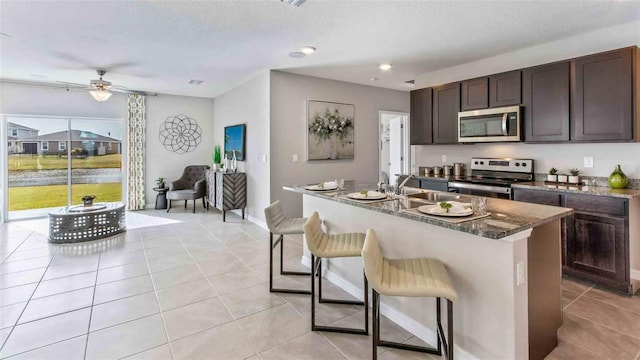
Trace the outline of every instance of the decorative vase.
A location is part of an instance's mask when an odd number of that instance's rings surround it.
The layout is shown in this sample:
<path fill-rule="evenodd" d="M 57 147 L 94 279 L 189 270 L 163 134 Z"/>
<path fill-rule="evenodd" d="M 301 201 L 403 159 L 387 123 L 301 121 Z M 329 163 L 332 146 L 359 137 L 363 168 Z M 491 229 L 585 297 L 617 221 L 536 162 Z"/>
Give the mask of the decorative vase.
<path fill-rule="evenodd" d="M 547 177 L 547 182 L 557 182 L 558 178 L 557 180 L 557 175 L 548 174 Z"/>
<path fill-rule="evenodd" d="M 93 206 L 93 200 L 84 200 L 83 203 L 85 207 L 89 207 Z"/>
<path fill-rule="evenodd" d="M 340 143 L 340 138 L 339 140 L 338 136 L 333 135 L 332 137 L 331 135 L 331 153 L 330 158 L 333 159 L 338 159 Z"/>
<path fill-rule="evenodd" d="M 567 183 L 568 181 L 568 176 L 566 175 L 557 175 L 557 181 L 560 183 Z"/>
<path fill-rule="evenodd" d="M 234 172 L 234 174 L 237 170 L 237 163 L 236 152 L 234 149 L 232 159 L 232 172 Z"/>
<path fill-rule="evenodd" d="M 568 178 L 568 182 L 572 184 L 579 184 L 580 182 L 580 176 L 569 176 Z"/>
<path fill-rule="evenodd" d="M 621 169 L 621 166 L 618 164 L 615 169 L 611 174 L 608 179 L 608 182 L 611 188 L 617 189 L 621 189 L 625 188 L 628 184 L 628 178 Z"/>
<path fill-rule="evenodd" d="M 222 166 L 218 163 L 214 163 L 213 165 L 213 169 L 214 171 L 218 171 L 220 170 L 220 166 Z"/>

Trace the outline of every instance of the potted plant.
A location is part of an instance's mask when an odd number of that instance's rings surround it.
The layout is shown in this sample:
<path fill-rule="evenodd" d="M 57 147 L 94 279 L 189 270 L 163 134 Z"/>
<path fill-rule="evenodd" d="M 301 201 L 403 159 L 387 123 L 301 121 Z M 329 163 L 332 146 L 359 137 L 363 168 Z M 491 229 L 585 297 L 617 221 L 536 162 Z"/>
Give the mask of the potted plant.
<path fill-rule="evenodd" d="M 579 170 L 577 168 L 573 168 L 569 170 L 570 174 L 570 175 L 568 178 L 568 182 L 572 184 L 579 184 L 580 182 Z"/>
<path fill-rule="evenodd" d="M 560 183 L 567 183 L 568 181 L 568 175 L 566 174 L 558 174 L 557 177 L 557 181 Z"/>
<path fill-rule="evenodd" d="M 165 182 L 164 184 L 165 179 L 164 177 L 160 177 L 156 179 L 156 184 L 158 189 L 159 188 L 161 189 L 165 187 Z"/>
<path fill-rule="evenodd" d="M 220 145 L 215 145 L 214 150 L 213 160 L 214 166 L 214 170 L 218 170 L 221 169 L 221 149 Z"/>
<path fill-rule="evenodd" d="M 558 181 L 557 174 L 557 169 L 552 167 L 549 171 L 548 175 L 547 176 L 547 181 L 550 182 L 556 182 Z"/>
<path fill-rule="evenodd" d="M 93 206 L 93 200 L 94 200 L 96 196 L 94 195 L 86 195 L 81 198 L 85 207 L 89 207 Z"/>

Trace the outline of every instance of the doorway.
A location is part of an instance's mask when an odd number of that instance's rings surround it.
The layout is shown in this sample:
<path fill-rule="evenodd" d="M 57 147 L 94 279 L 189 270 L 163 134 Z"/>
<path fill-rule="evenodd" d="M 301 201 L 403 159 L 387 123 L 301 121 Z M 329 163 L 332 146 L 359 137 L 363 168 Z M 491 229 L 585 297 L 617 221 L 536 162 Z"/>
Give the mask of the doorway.
<path fill-rule="evenodd" d="M 409 114 L 401 112 L 387 111 L 379 111 L 379 182 L 394 184 L 396 182 L 397 174 L 409 174 L 410 168 L 410 153 L 409 130 Z"/>

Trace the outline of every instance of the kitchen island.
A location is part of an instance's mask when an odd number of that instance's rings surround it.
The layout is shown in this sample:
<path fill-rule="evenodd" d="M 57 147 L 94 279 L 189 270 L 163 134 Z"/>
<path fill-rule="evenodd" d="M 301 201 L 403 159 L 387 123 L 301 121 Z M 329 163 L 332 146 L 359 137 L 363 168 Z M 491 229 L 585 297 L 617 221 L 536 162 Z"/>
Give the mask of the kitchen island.
<path fill-rule="evenodd" d="M 543 359 L 557 344 L 557 330 L 562 322 L 560 243 L 560 219 L 573 213 L 571 209 L 496 199 L 487 199 L 487 211 L 492 214 L 488 217 L 454 224 L 443 218 L 422 215 L 414 209 L 434 199 L 452 197 L 465 203 L 469 198 L 453 194 L 426 192 L 415 188 L 411 191 L 436 194 L 432 196 L 411 195 L 380 202 L 366 202 L 347 199 L 345 194 L 360 191 L 359 186 L 348 183 L 345 190 L 316 192 L 307 190 L 299 186 L 285 186 L 283 189 L 303 194 L 303 216 L 310 216 L 314 211 L 318 211 L 329 233 L 352 232 L 365 232 L 369 227 L 375 230 L 385 256 L 391 258 L 407 258 L 424 257 L 437 258 L 445 263 L 459 299 L 454 305 L 454 332 L 455 354 L 457 359 Z M 435 300 L 422 298 L 382 297 L 382 313 L 427 342 L 435 345 Z M 339 258 L 328 261 L 325 275 L 336 284 L 356 296 L 361 293 L 361 258 Z M 308 265 L 308 253 L 305 248 L 305 257 Z"/>

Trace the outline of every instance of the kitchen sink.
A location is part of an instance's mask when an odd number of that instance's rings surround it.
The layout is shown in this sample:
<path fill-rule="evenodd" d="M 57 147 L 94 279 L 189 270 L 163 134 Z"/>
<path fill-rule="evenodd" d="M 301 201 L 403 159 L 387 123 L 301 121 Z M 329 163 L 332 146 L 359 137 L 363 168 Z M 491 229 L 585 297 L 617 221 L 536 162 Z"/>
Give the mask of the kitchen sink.
<path fill-rule="evenodd" d="M 420 199 L 430 203 L 435 203 L 443 201 L 454 201 L 465 202 L 465 196 L 455 194 L 435 192 L 422 192 L 406 195 L 409 199 L 413 200 L 416 199 Z"/>

